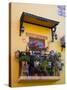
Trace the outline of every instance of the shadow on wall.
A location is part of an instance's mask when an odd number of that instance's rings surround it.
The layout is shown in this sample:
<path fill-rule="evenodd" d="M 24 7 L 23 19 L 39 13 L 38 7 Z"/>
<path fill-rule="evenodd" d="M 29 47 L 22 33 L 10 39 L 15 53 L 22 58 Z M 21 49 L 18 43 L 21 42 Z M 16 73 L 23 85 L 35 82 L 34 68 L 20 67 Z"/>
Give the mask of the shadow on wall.
<path fill-rule="evenodd" d="M 29 81 L 27 80 L 17 83 L 23 86 L 37 86 L 41 85 L 39 86 L 44 85 L 52 85 L 56 83 L 57 82 L 59 81 L 51 81 L 47 80 L 49 81 L 43 80 L 44 81 L 40 80 L 36 81 L 36 80 L 31 81 L 33 80 Z"/>

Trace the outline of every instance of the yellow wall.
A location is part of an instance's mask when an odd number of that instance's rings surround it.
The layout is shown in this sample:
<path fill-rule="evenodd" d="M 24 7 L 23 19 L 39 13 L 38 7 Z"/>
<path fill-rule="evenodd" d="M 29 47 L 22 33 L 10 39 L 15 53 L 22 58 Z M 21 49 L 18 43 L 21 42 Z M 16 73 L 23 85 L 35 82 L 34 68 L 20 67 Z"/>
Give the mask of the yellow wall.
<path fill-rule="evenodd" d="M 57 7 L 53 5 L 46 5 L 30 4 L 20 4 L 14 3 L 10 5 L 12 6 L 11 9 L 11 82 L 12 86 L 21 86 L 36 85 L 41 85 L 56 84 L 60 84 L 64 83 L 64 67 L 63 70 L 61 73 L 61 79 L 58 81 L 28 81 L 20 83 L 18 83 L 19 69 L 19 64 L 17 60 L 15 58 L 15 52 L 17 49 L 20 50 L 25 50 L 26 48 L 27 43 L 23 41 L 23 38 L 26 39 L 27 42 L 28 37 L 26 36 L 26 32 L 30 32 L 35 34 L 47 36 L 48 38 L 46 41 L 46 46 L 50 45 L 49 46 L 49 50 L 53 49 L 56 50 L 60 51 L 62 54 L 63 62 L 64 60 L 64 51 L 61 52 L 61 48 L 60 45 L 59 40 L 64 34 L 64 24 L 65 20 L 64 17 L 58 16 L 57 13 Z M 26 23 L 24 23 L 25 33 L 23 33 L 20 37 L 19 35 L 20 19 L 19 21 L 22 11 L 23 13 L 23 11 L 31 13 L 39 16 L 43 16 L 43 17 L 59 21 L 60 23 L 57 27 L 58 40 L 53 43 L 49 41 L 51 41 L 51 31 L 48 29 L 43 27 L 30 24 Z M 51 10 L 52 12 L 52 13 L 50 12 Z"/>

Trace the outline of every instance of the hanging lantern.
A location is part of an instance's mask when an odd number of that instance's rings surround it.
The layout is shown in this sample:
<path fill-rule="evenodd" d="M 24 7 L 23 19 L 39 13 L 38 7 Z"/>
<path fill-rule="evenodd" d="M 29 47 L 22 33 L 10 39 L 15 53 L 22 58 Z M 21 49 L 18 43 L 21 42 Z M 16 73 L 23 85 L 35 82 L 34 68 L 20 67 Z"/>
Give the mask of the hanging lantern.
<path fill-rule="evenodd" d="M 57 40 L 57 34 L 55 34 L 55 40 Z"/>

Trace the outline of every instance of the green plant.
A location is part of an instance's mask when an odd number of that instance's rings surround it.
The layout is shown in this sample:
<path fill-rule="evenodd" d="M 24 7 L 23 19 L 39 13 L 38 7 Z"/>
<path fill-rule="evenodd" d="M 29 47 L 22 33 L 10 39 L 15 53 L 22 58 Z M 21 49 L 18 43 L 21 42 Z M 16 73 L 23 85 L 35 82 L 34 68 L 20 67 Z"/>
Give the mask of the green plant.
<path fill-rule="evenodd" d="M 30 56 L 28 54 L 27 56 L 25 52 L 18 51 L 17 49 L 16 54 L 17 55 L 15 55 L 17 59 L 20 61 L 25 61 L 29 62 L 30 60 Z M 17 58 L 17 57 L 18 57 L 19 58 Z"/>
<path fill-rule="evenodd" d="M 30 57 L 27 55 L 23 55 L 19 57 L 19 61 L 28 61 L 29 62 L 30 61 Z"/>
<path fill-rule="evenodd" d="M 28 64 L 30 68 L 29 67 L 29 72 L 30 74 L 28 75 L 35 75 L 37 72 L 37 75 L 41 75 L 42 77 L 42 75 L 46 76 L 44 75 L 49 76 L 54 76 L 52 75 L 56 76 L 60 75 L 60 70 L 62 70 L 62 66 L 64 66 L 64 64 L 62 62 L 61 57 L 61 53 L 59 52 L 54 52 L 52 49 L 46 57 L 45 56 L 41 56 L 36 54 L 37 55 L 32 55 L 28 52 L 24 52 L 17 50 L 15 53 L 16 58 L 21 62 L 22 61 L 24 61 L 26 64 L 26 60 Z"/>
<path fill-rule="evenodd" d="M 56 52 L 56 55 L 59 57 L 61 57 L 61 53 L 60 52 Z"/>
<path fill-rule="evenodd" d="M 58 52 L 51 51 L 49 54 L 48 61 L 51 61 L 53 64 L 53 66 L 52 66 L 54 74 L 56 73 L 56 75 L 60 75 L 60 70 L 62 70 L 63 63 L 61 61 L 61 54 L 62 53 Z"/>
<path fill-rule="evenodd" d="M 40 62 L 40 66 L 45 72 L 46 70 L 48 65 L 48 61 L 46 60 L 44 60 L 41 64 Z"/>

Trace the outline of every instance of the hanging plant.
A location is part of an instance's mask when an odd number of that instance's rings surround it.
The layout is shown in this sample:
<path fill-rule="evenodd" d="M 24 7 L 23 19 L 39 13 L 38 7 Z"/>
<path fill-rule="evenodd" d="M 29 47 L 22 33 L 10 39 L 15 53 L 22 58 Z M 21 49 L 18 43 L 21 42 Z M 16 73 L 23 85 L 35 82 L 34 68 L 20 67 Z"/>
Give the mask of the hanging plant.
<path fill-rule="evenodd" d="M 20 52 L 18 49 L 15 53 L 16 58 L 20 61 L 25 61 L 29 62 L 30 60 L 30 56 L 25 54 L 27 53 L 25 52 Z"/>

